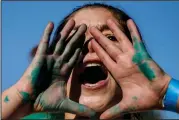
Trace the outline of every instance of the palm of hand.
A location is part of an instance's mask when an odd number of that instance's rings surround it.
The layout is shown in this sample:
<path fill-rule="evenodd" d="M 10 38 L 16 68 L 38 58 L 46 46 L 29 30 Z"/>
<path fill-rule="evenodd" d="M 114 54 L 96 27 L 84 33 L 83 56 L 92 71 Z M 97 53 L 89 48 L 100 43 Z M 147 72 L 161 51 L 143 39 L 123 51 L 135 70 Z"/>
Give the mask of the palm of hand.
<path fill-rule="evenodd" d="M 39 94 L 34 104 L 34 110 L 37 111 L 51 111 L 60 112 L 65 113 L 63 112 L 75 113 L 79 115 L 92 117 L 96 114 L 95 113 L 92 109 L 88 108 L 85 106 L 72 101 L 68 98 L 66 96 L 66 84 L 69 77 L 74 66 L 77 61 L 81 49 L 83 45 L 84 40 L 83 36 L 86 30 L 86 25 L 81 25 L 75 33 L 70 37 L 68 37 L 69 34 L 73 28 L 75 24 L 73 20 L 69 20 L 61 32 L 60 40 L 56 43 L 56 46 L 54 51 L 53 54 L 48 56 L 47 59 L 47 67 L 48 75 L 50 72 L 51 76 L 51 83 L 49 87 L 43 92 Z M 68 38 L 68 44 L 65 43 L 66 38 Z"/>
<path fill-rule="evenodd" d="M 157 105 L 158 107 L 159 103 L 158 102 L 161 96 L 161 93 L 165 86 L 165 82 L 162 82 L 159 78 L 164 76 L 164 73 L 155 63 L 149 56 L 146 56 L 146 58 L 141 58 L 137 56 L 143 56 L 143 51 L 137 51 L 139 52 L 128 53 L 124 53 L 119 56 L 115 70 L 120 72 L 112 75 L 119 84 L 122 90 L 123 94 L 123 96 L 120 107 L 123 111 L 125 113 L 135 111 L 140 111 L 148 109 L 148 110 L 151 109 Z M 136 63 L 132 62 L 136 60 Z M 147 74 L 151 73 L 150 74 L 150 75 Z"/>
<path fill-rule="evenodd" d="M 69 66 L 68 61 L 67 63 L 61 59 L 64 59 L 60 56 L 49 55 L 47 61 L 48 71 L 50 72 L 51 76 L 51 83 L 49 87 L 45 91 L 38 95 L 38 96 L 35 102 L 34 107 L 35 111 L 50 111 L 59 110 L 60 107 L 61 109 L 61 105 L 65 100 L 69 101 L 70 100 L 66 98 L 66 83 L 71 72 L 72 68 L 72 67 Z M 61 112 L 63 112 L 62 109 Z"/>
<path fill-rule="evenodd" d="M 107 21 L 108 26 L 115 36 L 119 43 L 119 47 L 114 44 L 110 41 L 104 36 L 95 28 L 91 29 L 91 33 L 97 41 L 92 41 L 92 45 L 94 50 L 105 65 L 110 72 L 113 77 L 120 86 L 122 90 L 122 100 L 118 104 L 111 108 L 105 111 L 99 118 L 106 119 L 114 118 L 119 116 L 123 113 L 135 112 L 140 111 L 154 109 L 161 107 L 159 101 L 164 94 L 166 88 L 169 81 L 169 77 L 151 58 L 147 52 L 140 38 L 140 36 L 135 25 L 132 20 L 128 20 L 128 27 L 130 31 L 133 42 L 133 46 L 124 33 L 117 26 L 113 20 Z"/>
<path fill-rule="evenodd" d="M 49 111 L 58 110 L 58 108 L 62 102 L 66 97 L 66 93 L 64 88 L 61 86 L 65 86 L 60 82 L 56 82 L 51 85 L 50 86 L 48 89 L 43 92 L 38 96 L 34 105 L 35 111 Z"/>

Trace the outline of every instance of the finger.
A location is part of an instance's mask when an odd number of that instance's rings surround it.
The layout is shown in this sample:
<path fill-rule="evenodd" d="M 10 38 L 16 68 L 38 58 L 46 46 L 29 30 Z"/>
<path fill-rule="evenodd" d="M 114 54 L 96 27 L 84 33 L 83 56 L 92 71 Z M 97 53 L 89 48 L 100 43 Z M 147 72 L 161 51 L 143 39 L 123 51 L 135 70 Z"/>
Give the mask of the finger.
<path fill-rule="evenodd" d="M 70 100 L 71 99 L 66 99 L 61 103 L 60 107 L 60 111 L 61 110 L 65 112 L 73 113 L 81 116 L 87 116 L 91 118 L 95 117 L 96 114 L 95 111 L 83 105 Z"/>
<path fill-rule="evenodd" d="M 104 50 L 95 40 L 92 40 L 91 43 L 93 49 L 96 53 L 97 55 L 103 63 L 107 68 L 109 71 L 113 73 L 114 71 L 114 67 L 115 69 L 116 64 Z"/>
<path fill-rule="evenodd" d="M 62 55 L 63 60 L 64 60 L 68 61 L 73 54 L 76 48 L 82 48 L 85 38 L 84 39 L 84 34 L 87 28 L 88 27 L 84 24 L 82 24 L 78 29 L 76 33 L 74 35 L 70 40 L 65 49 Z"/>
<path fill-rule="evenodd" d="M 111 41 L 100 32 L 97 28 L 93 27 L 91 27 L 90 30 L 91 33 L 95 39 L 103 48 L 110 56 L 113 60 L 116 60 L 118 55 L 122 53 L 122 51 Z"/>
<path fill-rule="evenodd" d="M 46 53 L 47 51 L 48 45 L 50 38 L 50 36 L 52 32 L 54 26 L 52 22 L 49 22 L 45 29 L 41 40 L 37 50 L 36 54 L 41 54 L 41 55 Z"/>
<path fill-rule="evenodd" d="M 60 33 L 58 38 L 60 38 L 60 40 L 58 40 L 58 41 L 55 48 L 54 55 L 60 55 L 61 54 L 63 49 L 64 49 L 65 45 L 64 47 L 65 43 L 64 45 L 66 38 L 67 38 L 74 27 L 75 25 L 75 21 L 73 20 L 69 20 L 66 25 L 65 25 L 63 29 Z"/>
<path fill-rule="evenodd" d="M 132 19 L 131 19 L 127 21 L 127 26 L 131 34 L 132 39 L 134 36 L 138 42 L 141 42 L 141 38 L 136 25 L 135 24 Z"/>
<path fill-rule="evenodd" d="M 143 43 L 142 43 L 140 35 L 134 22 L 130 19 L 130 20 L 127 21 L 127 25 L 130 31 L 133 42 L 133 46 L 136 52 L 136 54 L 134 58 L 139 58 L 134 61 L 138 62 L 136 61 L 140 62 L 145 59 L 150 59 L 150 57 L 146 50 L 146 49 Z"/>
<path fill-rule="evenodd" d="M 69 67 L 72 68 L 75 64 L 77 61 L 80 54 L 81 49 L 79 48 L 77 49 L 76 50 L 74 54 L 71 58 L 68 63 Z"/>
<path fill-rule="evenodd" d="M 121 101 L 121 102 L 105 111 L 105 112 L 101 114 L 100 119 L 113 119 L 121 116 L 127 113 L 133 113 L 137 111 L 138 107 L 139 106 L 131 103 L 129 104 L 124 103 L 124 101 Z"/>
<path fill-rule="evenodd" d="M 113 20 L 109 19 L 108 21 L 107 19 L 107 24 L 111 31 L 112 31 L 116 38 L 120 43 L 121 48 L 123 52 L 126 52 L 132 50 L 133 48 L 132 44 L 128 38 L 120 29 L 117 25 Z"/>
<path fill-rule="evenodd" d="M 101 114 L 100 119 L 113 119 L 119 117 L 120 117 L 124 110 L 123 106 L 119 103 L 119 104 L 116 105 L 110 108 L 103 113 Z"/>

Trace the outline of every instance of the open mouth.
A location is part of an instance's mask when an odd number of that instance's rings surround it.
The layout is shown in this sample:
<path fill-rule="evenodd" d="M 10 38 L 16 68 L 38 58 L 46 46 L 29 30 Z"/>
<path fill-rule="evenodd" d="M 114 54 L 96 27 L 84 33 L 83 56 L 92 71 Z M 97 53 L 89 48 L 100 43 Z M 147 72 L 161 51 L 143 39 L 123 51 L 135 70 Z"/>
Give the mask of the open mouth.
<path fill-rule="evenodd" d="M 83 72 L 82 71 L 80 75 L 80 79 L 81 85 L 82 83 L 85 87 L 90 88 L 100 88 L 106 84 L 107 82 L 108 73 L 106 67 L 101 63 L 88 63 L 84 65 Z"/>

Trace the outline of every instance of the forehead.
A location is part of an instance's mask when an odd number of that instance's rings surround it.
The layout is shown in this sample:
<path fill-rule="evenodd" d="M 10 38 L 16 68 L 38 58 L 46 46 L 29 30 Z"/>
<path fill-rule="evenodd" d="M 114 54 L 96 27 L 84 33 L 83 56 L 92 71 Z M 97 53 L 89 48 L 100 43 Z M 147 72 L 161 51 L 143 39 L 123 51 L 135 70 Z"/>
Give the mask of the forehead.
<path fill-rule="evenodd" d="M 98 26 L 105 25 L 107 20 L 107 19 L 111 18 L 109 19 L 115 19 L 113 20 L 117 21 L 116 19 L 111 12 L 104 8 L 85 8 L 80 10 L 72 16 L 72 19 L 74 19 L 76 24 L 75 26 L 77 26 L 81 24 L 85 24 L 89 27 L 94 26 Z"/>

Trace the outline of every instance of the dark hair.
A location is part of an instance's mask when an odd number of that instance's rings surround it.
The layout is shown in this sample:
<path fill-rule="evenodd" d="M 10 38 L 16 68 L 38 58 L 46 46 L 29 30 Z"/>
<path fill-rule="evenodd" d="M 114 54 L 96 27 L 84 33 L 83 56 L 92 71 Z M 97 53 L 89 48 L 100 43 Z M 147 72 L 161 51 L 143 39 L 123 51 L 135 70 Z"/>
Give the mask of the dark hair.
<path fill-rule="evenodd" d="M 121 10 L 117 8 L 106 4 L 96 3 L 90 3 L 88 4 L 87 4 L 80 6 L 76 8 L 61 21 L 60 22 L 58 26 L 55 31 L 52 41 L 52 42 L 49 48 L 48 53 L 49 54 L 53 53 L 53 52 L 55 48 L 55 46 L 58 41 L 58 35 L 65 25 L 70 18 L 76 13 L 80 10 L 88 8 L 103 8 L 107 10 L 113 14 L 114 16 L 118 21 L 122 27 L 123 28 L 123 32 L 124 32 L 131 42 L 132 42 L 132 41 L 129 30 L 128 30 L 126 22 L 131 18 L 125 13 Z M 32 58 L 33 56 L 34 58 L 37 49 L 38 47 L 38 45 L 36 46 L 32 49 L 30 54 Z"/>

